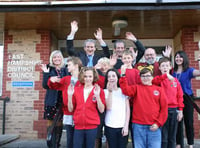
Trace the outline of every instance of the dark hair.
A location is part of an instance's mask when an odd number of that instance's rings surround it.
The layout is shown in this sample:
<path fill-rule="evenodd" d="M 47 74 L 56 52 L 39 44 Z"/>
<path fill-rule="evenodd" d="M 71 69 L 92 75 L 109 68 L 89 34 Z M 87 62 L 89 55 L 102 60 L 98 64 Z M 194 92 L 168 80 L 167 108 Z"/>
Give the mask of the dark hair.
<path fill-rule="evenodd" d="M 167 57 L 163 57 L 161 58 L 160 58 L 158 62 L 159 63 L 159 67 L 163 62 L 171 62 L 169 58 Z"/>
<path fill-rule="evenodd" d="M 79 80 L 82 84 L 86 83 L 84 81 L 84 75 L 86 71 L 92 71 L 93 73 L 93 83 L 97 82 L 99 79 L 99 77 L 97 71 L 92 67 L 82 67 L 79 73 L 78 80 L 79 78 Z"/>
<path fill-rule="evenodd" d="M 183 70 L 184 71 L 189 68 L 189 60 L 187 54 L 183 51 L 178 51 L 175 53 L 174 60 L 174 71 L 177 71 L 178 70 L 178 66 L 175 61 L 176 56 L 179 54 L 181 58 L 182 56 L 183 59 L 183 64 L 182 62 Z"/>
<path fill-rule="evenodd" d="M 122 40 L 116 40 L 114 43 L 114 47 L 116 50 L 117 44 L 118 43 L 123 43 L 124 45 L 124 49 L 126 46 L 126 45 L 124 41 Z"/>
<path fill-rule="evenodd" d="M 153 73 L 152 70 L 151 70 L 148 68 L 143 68 L 140 72 L 140 76 L 143 74 L 145 74 L 149 72 L 150 72 L 150 73 L 153 77 Z"/>
<path fill-rule="evenodd" d="M 117 69 L 113 68 L 111 69 L 110 69 L 106 72 L 105 77 L 105 82 L 104 89 L 106 89 L 108 81 L 108 73 L 111 71 L 115 72 L 117 76 L 118 80 L 117 82 L 117 86 L 120 87 L 119 84 L 120 75 Z"/>

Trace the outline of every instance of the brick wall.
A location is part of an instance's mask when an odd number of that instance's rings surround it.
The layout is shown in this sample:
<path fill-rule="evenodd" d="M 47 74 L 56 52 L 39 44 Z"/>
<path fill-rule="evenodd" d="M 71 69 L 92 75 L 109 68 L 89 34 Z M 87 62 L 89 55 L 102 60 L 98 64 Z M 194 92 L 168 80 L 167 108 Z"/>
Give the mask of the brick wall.
<path fill-rule="evenodd" d="M 200 69 L 199 67 L 200 67 L 199 63 L 196 60 L 199 53 L 200 55 L 200 50 L 198 45 L 200 40 L 200 30 L 197 28 L 199 27 L 186 27 L 182 29 L 181 41 L 183 50 L 186 52 L 189 58 L 190 62 L 190 67 L 194 67 L 196 69 Z M 195 111 L 194 112 L 194 122 L 195 134 L 195 138 L 200 138 L 200 118 L 199 114 Z M 192 86 L 195 97 L 196 96 L 200 97 L 200 92 L 199 94 L 200 88 L 200 79 L 198 78 L 196 78 L 192 80 Z M 199 107 L 200 105 L 200 100 L 196 100 L 196 104 L 197 103 Z"/>
<path fill-rule="evenodd" d="M 3 86 L 3 97 L 6 96 L 10 97 L 10 102 L 7 103 L 6 114 L 6 134 L 19 134 L 23 138 L 37 139 L 38 138 L 45 138 L 46 132 L 46 122 L 43 118 L 44 99 L 45 91 L 42 87 L 42 74 L 38 64 L 36 64 L 41 62 L 48 63 L 50 50 L 50 31 L 22 30 L 18 31 L 10 30 L 5 33 L 5 44 L 4 53 Z M 32 82 L 33 85 L 28 86 L 24 86 L 14 85 L 13 81 L 14 82 Z M 20 69 L 15 69 L 18 67 Z"/>

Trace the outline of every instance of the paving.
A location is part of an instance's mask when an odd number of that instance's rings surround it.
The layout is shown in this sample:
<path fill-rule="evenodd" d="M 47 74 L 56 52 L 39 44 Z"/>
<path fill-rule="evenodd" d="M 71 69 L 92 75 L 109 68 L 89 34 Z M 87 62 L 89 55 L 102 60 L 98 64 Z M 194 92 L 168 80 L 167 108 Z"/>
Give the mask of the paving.
<path fill-rule="evenodd" d="M 47 148 L 45 139 L 34 140 L 20 139 L 18 135 L 0 135 L 0 148 Z M 61 147 L 59 148 L 66 148 L 66 133 L 64 130 L 61 141 Z M 195 141 L 194 148 L 200 148 L 200 139 L 195 139 Z M 127 147 L 128 148 L 132 148 L 132 146 L 130 142 Z M 101 148 L 106 148 L 105 143 L 103 143 L 103 147 Z M 185 143 L 185 148 L 189 147 L 186 144 Z M 6 143 L 8 144 L 5 144 Z"/>

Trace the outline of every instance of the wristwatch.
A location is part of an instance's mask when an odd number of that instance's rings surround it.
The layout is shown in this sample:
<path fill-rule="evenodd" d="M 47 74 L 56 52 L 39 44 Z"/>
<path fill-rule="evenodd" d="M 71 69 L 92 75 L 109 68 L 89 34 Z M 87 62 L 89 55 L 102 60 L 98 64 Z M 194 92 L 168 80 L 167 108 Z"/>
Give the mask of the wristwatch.
<path fill-rule="evenodd" d="M 121 77 L 124 77 L 125 75 L 126 74 L 121 74 Z"/>

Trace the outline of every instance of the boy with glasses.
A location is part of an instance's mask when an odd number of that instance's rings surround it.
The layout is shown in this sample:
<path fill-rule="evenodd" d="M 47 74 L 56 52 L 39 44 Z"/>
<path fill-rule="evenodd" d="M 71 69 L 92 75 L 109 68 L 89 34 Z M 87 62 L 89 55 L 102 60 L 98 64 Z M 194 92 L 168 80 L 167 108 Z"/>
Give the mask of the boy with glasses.
<path fill-rule="evenodd" d="M 168 109 L 166 96 L 162 88 L 158 86 L 152 84 L 153 76 L 152 70 L 147 67 L 145 67 L 140 71 L 140 75 L 142 84 L 130 85 L 129 87 L 126 76 L 124 78 L 125 73 L 121 73 L 122 76 L 119 82 L 122 90 L 123 94 L 134 98 L 132 103 L 133 107 L 132 116 L 132 128 L 134 136 L 134 144 L 135 148 L 145 147 L 148 148 L 160 148 L 161 146 L 161 131 L 160 127 L 164 124 L 167 118 L 167 109 Z"/>

